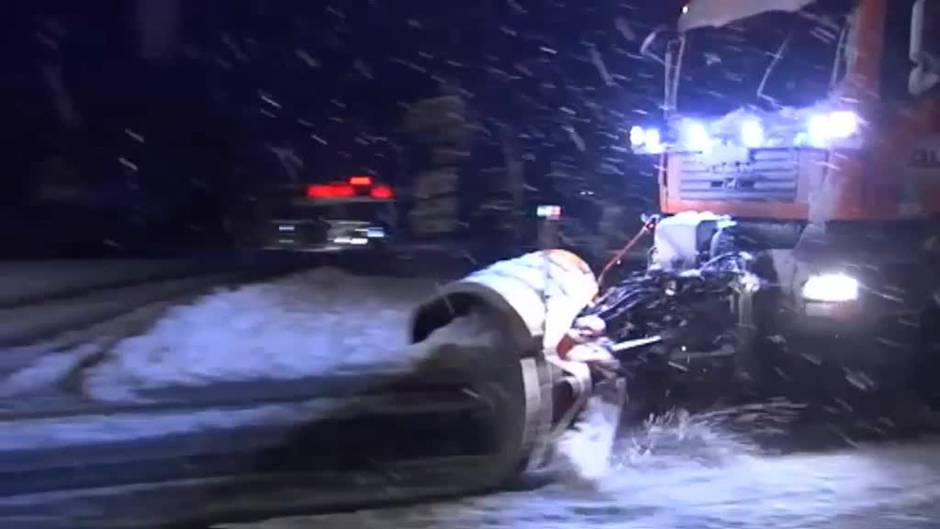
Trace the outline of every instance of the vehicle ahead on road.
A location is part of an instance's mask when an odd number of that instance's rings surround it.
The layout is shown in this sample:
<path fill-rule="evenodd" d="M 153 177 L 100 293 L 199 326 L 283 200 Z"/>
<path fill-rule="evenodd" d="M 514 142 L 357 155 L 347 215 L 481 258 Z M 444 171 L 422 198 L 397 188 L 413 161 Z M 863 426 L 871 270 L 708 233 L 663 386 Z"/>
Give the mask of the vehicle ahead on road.
<path fill-rule="evenodd" d="M 391 186 L 365 174 L 331 182 L 283 186 L 260 198 L 257 232 L 260 246 L 269 250 L 307 251 L 330 252 L 383 247 L 393 233 L 396 222 L 395 192 Z"/>

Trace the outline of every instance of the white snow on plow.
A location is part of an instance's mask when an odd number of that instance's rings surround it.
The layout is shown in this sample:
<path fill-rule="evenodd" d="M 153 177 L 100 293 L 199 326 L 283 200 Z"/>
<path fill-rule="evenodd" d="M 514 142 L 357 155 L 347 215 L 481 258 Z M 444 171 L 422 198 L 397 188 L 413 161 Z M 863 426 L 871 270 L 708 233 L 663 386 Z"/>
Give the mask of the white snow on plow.
<path fill-rule="evenodd" d="M 406 347 L 410 311 L 423 299 L 433 294 L 436 285 L 431 281 L 409 279 L 353 276 L 334 269 L 317 269 L 267 283 L 246 286 L 205 296 L 192 304 L 173 308 L 146 333 L 117 343 L 106 360 L 85 372 L 85 391 L 92 397 L 105 400 L 132 398 L 136 390 L 174 386 L 205 386 L 216 382 L 268 379 L 292 379 L 326 374 L 349 368 L 391 363 L 406 364 L 417 349 Z"/>

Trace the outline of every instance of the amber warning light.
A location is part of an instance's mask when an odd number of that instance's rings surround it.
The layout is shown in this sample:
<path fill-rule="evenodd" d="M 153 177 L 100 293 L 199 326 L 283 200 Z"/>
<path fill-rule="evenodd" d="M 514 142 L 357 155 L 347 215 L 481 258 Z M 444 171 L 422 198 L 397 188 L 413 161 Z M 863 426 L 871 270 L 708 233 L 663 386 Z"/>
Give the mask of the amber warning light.
<path fill-rule="evenodd" d="M 370 186 L 374 183 L 372 177 L 368 176 L 352 176 L 349 180 L 350 185 L 357 186 Z"/>

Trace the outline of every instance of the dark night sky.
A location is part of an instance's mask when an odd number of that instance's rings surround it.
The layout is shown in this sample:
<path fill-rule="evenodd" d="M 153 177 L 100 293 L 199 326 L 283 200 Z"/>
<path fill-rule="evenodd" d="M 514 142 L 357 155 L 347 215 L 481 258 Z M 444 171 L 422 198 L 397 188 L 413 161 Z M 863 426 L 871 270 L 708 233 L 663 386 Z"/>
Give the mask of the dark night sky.
<path fill-rule="evenodd" d="M 92 218 L 91 224 L 209 229 L 235 201 L 290 176 L 284 160 L 299 168 L 298 179 L 313 180 L 366 171 L 405 186 L 413 168 L 402 161 L 412 139 L 401 133 L 405 110 L 419 99 L 448 93 L 461 95 L 468 106 L 468 123 L 474 134 L 469 172 L 505 165 L 499 137 L 508 130 L 515 139 L 529 189 L 589 217 L 608 204 L 655 211 L 655 187 L 650 160 L 631 157 L 625 143 L 632 124 L 655 124 L 661 120 L 662 66 L 639 56 L 640 41 L 654 29 L 673 22 L 684 0 L 407 0 L 94 0 L 8 0 L 0 5 L 0 57 L 4 65 L 0 80 L 0 143 L 4 150 L 4 193 L 0 193 L 0 238 L 47 242 L 49 232 L 76 219 Z M 707 65 L 697 81 L 694 57 L 687 65 L 684 86 L 701 92 L 696 108 L 722 112 L 755 97 L 756 79 L 787 28 L 782 24 L 777 32 L 717 32 L 720 42 L 693 47 Z M 827 79 L 829 64 L 801 64 L 799 59 L 829 52 L 808 36 L 806 49 L 790 55 L 793 64 L 780 66 L 779 79 Z M 903 46 L 911 0 L 902 0 L 888 22 Z M 822 0 L 818 9 L 843 9 L 853 0 Z M 705 53 L 722 56 L 718 75 Z M 888 47 L 901 60 L 888 62 L 904 66 L 904 48 Z M 789 87 L 796 94 L 817 89 L 796 84 Z"/>
<path fill-rule="evenodd" d="M 84 189 L 85 200 L 102 209 L 136 209 L 139 215 L 183 219 L 212 216 L 228 193 L 241 193 L 283 171 L 271 148 L 288 149 L 309 167 L 325 173 L 367 169 L 393 180 L 397 177 L 394 156 L 404 107 L 418 99 L 441 94 L 445 85 L 467 97 L 473 123 L 486 132 L 509 123 L 521 138 L 528 161 L 527 177 L 533 185 L 550 187 L 543 174 L 559 161 L 583 179 L 624 186 L 616 177 L 628 159 L 621 145 L 630 121 L 656 114 L 660 96 L 661 68 L 638 57 L 639 39 L 679 9 L 678 5 L 620 0 L 562 1 L 522 0 L 436 1 L 342 0 L 326 3 L 297 0 L 104 0 L 92 2 L 14 0 L 3 4 L 3 133 L 8 183 L 3 206 L 33 212 L 50 192 Z"/>

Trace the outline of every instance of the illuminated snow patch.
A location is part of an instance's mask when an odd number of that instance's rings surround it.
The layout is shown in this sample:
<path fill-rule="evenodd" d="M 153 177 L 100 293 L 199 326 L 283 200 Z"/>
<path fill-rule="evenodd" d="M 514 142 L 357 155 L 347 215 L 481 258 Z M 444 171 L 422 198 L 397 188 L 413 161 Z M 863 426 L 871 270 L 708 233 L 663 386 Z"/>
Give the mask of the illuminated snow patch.
<path fill-rule="evenodd" d="M 205 296 L 188 305 L 173 308 L 145 334 L 123 340 L 113 347 L 106 360 L 86 372 L 85 389 L 91 397 L 107 400 L 131 398 L 136 390 L 172 386 L 205 386 L 216 382 L 267 379 L 294 379 L 331 373 L 343 369 L 377 364 L 407 362 L 417 349 L 408 347 L 407 331 L 411 309 L 420 301 L 433 293 L 436 286 L 432 281 L 353 276 L 334 269 L 317 269 L 270 282 L 246 286 Z"/>

